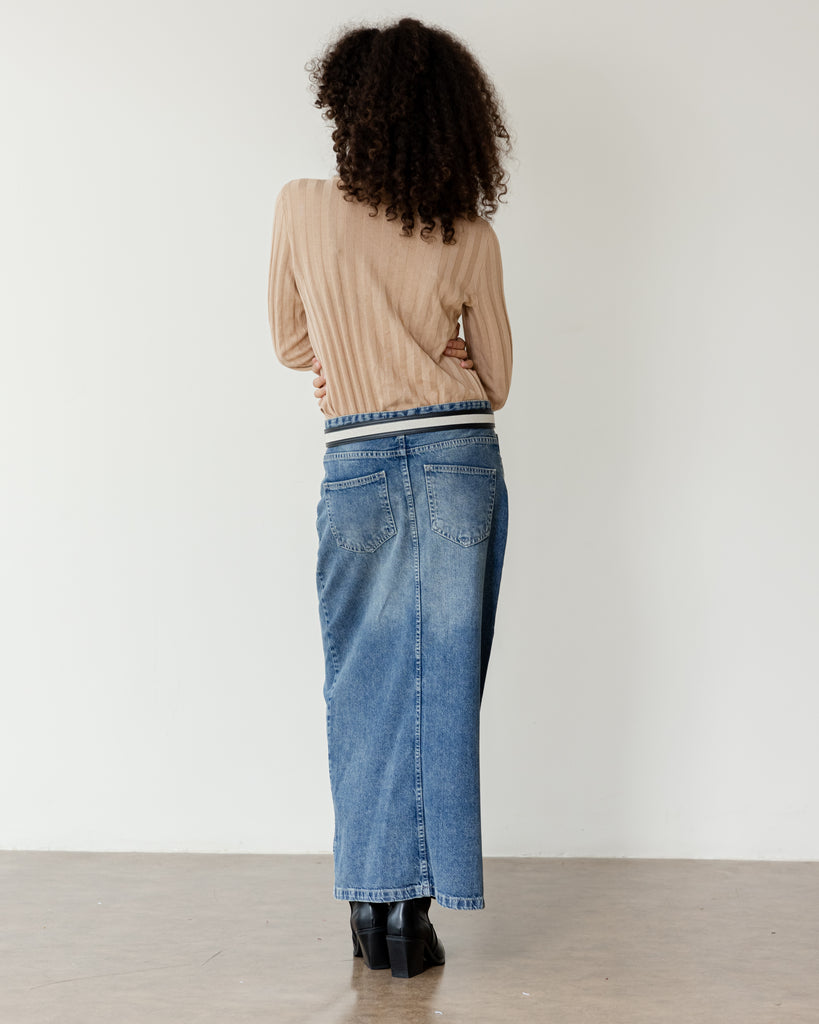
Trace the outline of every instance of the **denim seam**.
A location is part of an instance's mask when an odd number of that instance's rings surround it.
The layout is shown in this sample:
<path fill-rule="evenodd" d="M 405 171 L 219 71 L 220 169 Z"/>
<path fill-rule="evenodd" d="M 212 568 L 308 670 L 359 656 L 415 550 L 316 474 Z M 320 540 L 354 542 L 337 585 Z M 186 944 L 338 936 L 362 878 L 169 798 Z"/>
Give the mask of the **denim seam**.
<path fill-rule="evenodd" d="M 324 616 L 327 641 L 331 657 L 333 676 L 331 684 L 327 689 L 325 696 L 325 726 L 328 754 L 328 775 L 332 792 L 335 767 L 332 755 L 332 744 L 330 735 L 331 725 L 331 703 L 338 675 L 338 666 L 335 646 L 329 626 L 329 619 L 324 598 L 324 574 L 317 567 L 316 574 L 318 582 L 318 592 L 320 611 Z M 338 820 L 334 814 L 334 821 L 332 847 L 334 859 L 336 854 L 338 843 Z"/>
<path fill-rule="evenodd" d="M 499 446 L 499 440 L 498 436 L 478 435 L 414 446 L 410 444 L 406 446 L 407 453 L 412 454 L 443 449 L 477 443 Z M 327 451 L 324 455 L 325 460 L 339 460 L 366 457 L 375 457 L 384 458 L 399 457 L 404 455 L 404 449 L 377 449 L 365 450 L 361 449 L 353 451 Z"/>
<path fill-rule="evenodd" d="M 333 895 L 335 899 L 348 901 L 350 900 L 368 902 L 395 902 L 427 896 L 435 899 L 440 905 L 450 909 L 485 909 L 484 896 L 466 897 L 458 897 L 436 892 L 431 884 L 423 884 L 391 889 L 377 889 L 333 887 Z"/>
<path fill-rule="evenodd" d="M 427 406 L 418 406 L 401 410 L 384 410 L 360 413 L 344 414 L 334 417 L 327 418 L 324 425 L 325 429 L 369 422 L 379 422 L 387 420 L 400 420 L 416 416 L 421 413 L 432 413 L 441 411 L 472 410 L 491 411 L 491 403 L 486 399 L 474 399 L 455 402 L 443 403 Z"/>
<path fill-rule="evenodd" d="M 333 668 L 333 677 L 332 684 L 328 689 L 327 694 L 328 704 L 334 690 L 339 671 L 335 646 L 330 628 L 330 622 L 329 617 L 324 599 L 324 576 L 321 570 L 317 570 L 316 574 L 320 582 L 319 593 L 319 600 L 321 608 L 325 621 L 325 627 L 327 634 Z"/>
<path fill-rule="evenodd" d="M 416 516 L 416 507 L 406 457 L 402 466 L 412 539 L 415 582 L 415 611 L 416 615 L 415 648 L 416 677 L 415 682 L 415 715 L 414 746 L 416 813 L 419 853 L 419 865 L 422 886 L 429 886 L 428 856 L 426 846 L 425 824 L 423 809 L 423 801 L 420 727 L 421 723 L 421 602 L 419 537 Z M 406 443 L 402 438 L 402 450 Z"/>

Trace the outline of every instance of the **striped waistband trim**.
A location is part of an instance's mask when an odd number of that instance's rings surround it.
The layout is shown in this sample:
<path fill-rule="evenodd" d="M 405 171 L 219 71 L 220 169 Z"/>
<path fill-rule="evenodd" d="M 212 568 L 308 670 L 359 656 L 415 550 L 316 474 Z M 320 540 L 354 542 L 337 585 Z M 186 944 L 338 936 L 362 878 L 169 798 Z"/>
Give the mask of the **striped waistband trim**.
<path fill-rule="evenodd" d="M 453 410 L 449 412 L 424 413 L 403 417 L 392 417 L 380 421 L 372 420 L 346 425 L 325 428 L 326 446 L 330 447 L 350 440 L 361 441 L 388 436 L 426 431 L 455 429 L 461 427 L 494 427 L 494 415 L 493 411 L 475 412 Z"/>

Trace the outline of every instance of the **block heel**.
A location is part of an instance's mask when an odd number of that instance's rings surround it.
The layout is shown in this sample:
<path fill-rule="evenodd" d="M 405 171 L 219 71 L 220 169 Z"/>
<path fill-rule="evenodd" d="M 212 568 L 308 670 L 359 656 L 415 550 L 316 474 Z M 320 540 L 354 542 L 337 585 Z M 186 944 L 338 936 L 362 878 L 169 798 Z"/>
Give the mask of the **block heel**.
<path fill-rule="evenodd" d="M 421 939 L 409 939 L 398 936 L 387 935 L 386 939 L 392 976 L 400 978 L 410 978 L 422 973 L 425 969 L 424 957 L 425 951 L 425 942 Z"/>
<path fill-rule="evenodd" d="M 386 920 L 386 940 L 393 977 L 409 978 L 421 973 L 429 966 L 442 966 L 445 961 L 444 947 L 429 920 L 428 913 L 431 901 L 430 896 L 392 903 Z"/>
<path fill-rule="evenodd" d="M 390 968 L 390 962 L 385 928 L 373 928 L 361 930 L 353 934 L 354 942 L 354 956 L 362 957 L 367 967 L 374 970 Z"/>

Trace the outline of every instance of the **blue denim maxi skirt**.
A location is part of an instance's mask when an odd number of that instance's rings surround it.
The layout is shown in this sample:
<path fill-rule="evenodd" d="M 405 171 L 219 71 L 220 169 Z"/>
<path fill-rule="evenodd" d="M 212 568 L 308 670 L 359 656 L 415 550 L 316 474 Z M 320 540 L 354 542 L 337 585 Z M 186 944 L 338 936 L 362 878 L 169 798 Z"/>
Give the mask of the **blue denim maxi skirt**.
<path fill-rule="evenodd" d="M 430 896 L 449 909 L 480 909 L 484 907 L 479 781 L 479 713 L 491 648 L 507 536 L 508 502 L 498 438 L 493 426 L 440 426 L 428 431 L 418 419 L 402 426 L 403 418 L 436 413 L 492 413 L 489 401 L 472 400 L 410 409 L 338 416 L 325 421 L 328 443 L 317 513 L 318 552 L 316 578 L 325 662 L 324 688 L 330 779 L 334 810 L 334 898 L 381 903 Z M 367 438 L 367 431 L 353 431 L 353 439 L 332 443 L 332 431 L 354 424 L 376 424 L 383 433 Z"/>

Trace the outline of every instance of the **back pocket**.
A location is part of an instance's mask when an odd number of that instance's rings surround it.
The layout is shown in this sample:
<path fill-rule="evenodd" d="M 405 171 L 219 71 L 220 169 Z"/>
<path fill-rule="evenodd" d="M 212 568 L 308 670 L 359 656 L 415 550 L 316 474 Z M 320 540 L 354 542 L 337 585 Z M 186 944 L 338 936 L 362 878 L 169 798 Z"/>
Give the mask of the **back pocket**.
<path fill-rule="evenodd" d="M 496 469 L 461 465 L 440 464 L 436 465 L 424 465 L 426 487 L 432 530 L 439 535 L 463 546 L 470 546 L 488 539 L 491 528 L 496 486 Z"/>
<path fill-rule="evenodd" d="M 324 482 L 324 495 L 330 526 L 338 546 L 351 551 L 364 552 L 373 552 L 397 532 L 390 505 L 385 470 L 351 479 Z"/>

